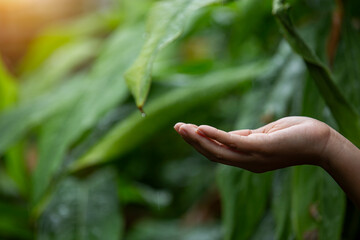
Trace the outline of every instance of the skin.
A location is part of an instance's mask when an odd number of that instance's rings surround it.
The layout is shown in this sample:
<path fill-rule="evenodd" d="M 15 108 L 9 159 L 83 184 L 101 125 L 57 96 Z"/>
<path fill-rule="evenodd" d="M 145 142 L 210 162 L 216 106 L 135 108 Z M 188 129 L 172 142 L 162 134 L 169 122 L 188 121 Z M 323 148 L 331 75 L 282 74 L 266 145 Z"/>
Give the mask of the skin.
<path fill-rule="evenodd" d="M 252 172 L 260 173 L 291 166 L 307 164 L 312 165 L 316 165 L 326 170 L 338 183 L 359 208 L 360 206 L 360 184 L 360 150 L 344 137 L 326 124 L 315 119 L 304 117 L 286 117 L 254 130 L 248 129 L 226 132 L 207 125 L 197 126 L 192 124 L 178 123 L 174 126 L 175 130 L 182 136 L 184 140 L 197 150 L 200 153 L 212 161 L 245 169 Z"/>

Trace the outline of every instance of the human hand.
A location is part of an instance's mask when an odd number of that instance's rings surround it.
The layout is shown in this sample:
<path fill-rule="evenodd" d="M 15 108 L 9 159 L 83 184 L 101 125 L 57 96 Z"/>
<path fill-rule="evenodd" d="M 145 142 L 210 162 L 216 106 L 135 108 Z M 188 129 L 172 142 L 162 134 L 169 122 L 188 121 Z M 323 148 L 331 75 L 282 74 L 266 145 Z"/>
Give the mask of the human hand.
<path fill-rule="evenodd" d="M 328 142 L 333 130 L 326 124 L 311 118 L 303 117 L 286 117 L 255 130 L 241 130 L 229 132 L 225 132 L 209 126 L 198 126 L 191 124 L 177 123 L 174 128 L 182 137 L 200 153 L 209 159 L 213 161 L 246 169 L 250 171 L 259 173 L 295 165 L 308 164 L 323 166 L 328 157 L 327 154 Z"/>

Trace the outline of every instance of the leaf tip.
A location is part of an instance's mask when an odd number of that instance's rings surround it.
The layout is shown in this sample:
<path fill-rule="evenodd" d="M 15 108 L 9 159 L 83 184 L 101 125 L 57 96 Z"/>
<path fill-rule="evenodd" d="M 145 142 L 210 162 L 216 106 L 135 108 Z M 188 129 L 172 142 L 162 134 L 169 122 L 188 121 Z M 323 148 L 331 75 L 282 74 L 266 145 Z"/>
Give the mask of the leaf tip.
<path fill-rule="evenodd" d="M 143 109 L 143 106 L 138 106 L 139 111 L 141 112 L 141 116 L 144 117 L 146 117 L 146 114 Z"/>

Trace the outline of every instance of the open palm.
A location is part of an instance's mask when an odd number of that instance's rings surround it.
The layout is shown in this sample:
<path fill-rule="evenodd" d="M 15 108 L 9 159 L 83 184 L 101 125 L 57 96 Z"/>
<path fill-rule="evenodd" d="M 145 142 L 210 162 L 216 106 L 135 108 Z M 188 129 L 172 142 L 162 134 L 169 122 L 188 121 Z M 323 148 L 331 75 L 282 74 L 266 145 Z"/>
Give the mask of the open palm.
<path fill-rule="evenodd" d="M 331 134 L 331 128 L 325 124 L 312 118 L 302 117 L 286 117 L 257 129 L 253 130 L 246 129 L 229 132 L 222 131 L 207 125 L 198 126 L 190 124 L 179 123 L 175 125 L 175 130 L 191 145 L 199 152 L 212 161 L 243 168 L 253 172 L 263 172 L 295 165 L 308 164 L 321 165 L 323 160 L 327 158 L 324 155 L 328 140 Z"/>

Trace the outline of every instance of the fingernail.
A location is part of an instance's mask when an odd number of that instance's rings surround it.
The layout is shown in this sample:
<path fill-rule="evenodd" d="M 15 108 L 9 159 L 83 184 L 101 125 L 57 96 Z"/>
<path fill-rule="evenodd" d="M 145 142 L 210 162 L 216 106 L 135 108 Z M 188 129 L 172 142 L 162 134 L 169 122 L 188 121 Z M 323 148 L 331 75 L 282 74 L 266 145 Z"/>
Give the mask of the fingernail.
<path fill-rule="evenodd" d="M 185 124 L 181 122 L 179 122 L 174 125 L 174 129 L 178 132 L 179 132 L 179 127 L 180 129 L 181 125 Z"/>
<path fill-rule="evenodd" d="M 184 135 L 185 136 L 189 135 L 188 134 L 187 130 L 181 126 L 179 130 L 180 134 Z"/>

